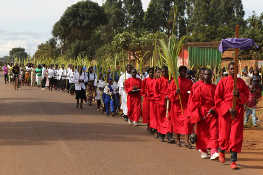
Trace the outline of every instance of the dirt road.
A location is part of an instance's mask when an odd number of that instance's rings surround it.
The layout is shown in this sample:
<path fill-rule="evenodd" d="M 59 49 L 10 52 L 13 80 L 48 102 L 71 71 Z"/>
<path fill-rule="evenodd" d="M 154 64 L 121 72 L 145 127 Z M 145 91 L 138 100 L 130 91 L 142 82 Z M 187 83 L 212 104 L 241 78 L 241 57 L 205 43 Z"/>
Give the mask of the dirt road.
<path fill-rule="evenodd" d="M 248 159 L 238 162 L 242 165 L 240 170 L 234 171 L 229 168 L 229 161 L 224 165 L 208 160 L 201 160 L 198 152 L 194 150 L 189 150 L 165 143 L 161 143 L 156 140 L 146 132 L 144 127 L 136 128 L 130 126 L 126 123 L 118 118 L 107 117 L 96 112 L 94 108 L 86 106 L 82 112 L 75 108 L 73 97 L 59 92 L 54 92 L 42 91 L 36 88 L 23 87 L 16 93 L 10 85 L 4 85 L 1 81 L 0 89 L 0 175 L 162 175 L 206 175 L 210 174 L 217 175 L 228 175 L 232 174 L 243 175 L 260 174 L 263 168 L 263 164 L 255 166 L 247 164 Z"/>

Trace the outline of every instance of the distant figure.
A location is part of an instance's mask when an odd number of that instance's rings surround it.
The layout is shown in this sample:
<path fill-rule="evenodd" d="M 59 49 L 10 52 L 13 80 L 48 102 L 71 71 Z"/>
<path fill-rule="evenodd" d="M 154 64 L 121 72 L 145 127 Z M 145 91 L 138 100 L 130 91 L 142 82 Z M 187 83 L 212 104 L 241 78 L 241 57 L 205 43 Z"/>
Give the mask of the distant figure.
<path fill-rule="evenodd" d="M 8 81 L 8 68 L 6 64 L 5 64 L 2 69 L 3 69 L 4 77 L 5 85 Z"/>

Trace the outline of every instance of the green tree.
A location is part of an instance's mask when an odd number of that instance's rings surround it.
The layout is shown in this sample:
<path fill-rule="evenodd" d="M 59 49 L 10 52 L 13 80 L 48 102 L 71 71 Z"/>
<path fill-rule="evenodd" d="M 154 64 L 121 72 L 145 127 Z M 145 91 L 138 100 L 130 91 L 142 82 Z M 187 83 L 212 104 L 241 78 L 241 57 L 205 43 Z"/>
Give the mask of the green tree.
<path fill-rule="evenodd" d="M 144 10 L 143 12 L 142 4 L 141 0 L 123 0 L 124 7 L 125 13 L 125 19 L 127 24 L 128 30 L 135 31 L 137 32 L 142 30 L 143 26 Z"/>
<path fill-rule="evenodd" d="M 123 8 L 122 7 L 123 4 L 122 1 L 118 0 L 107 0 L 103 6 L 105 13 L 106 14 L 108 23 L 107 24 L 102 26 L 98 29 L 100 33 L 101 40 L 105 43 L 107 43 L 111 42 L 115 34 L 116 34 L 123 31 L 126 26 L 125 17 L 125 13 Z"/>
<path fill-rule="evenodd" d="M 171 28 L 171 20 L 170 20 L 173 3 L 174 0 L 151 0 L 148 8 L 145 14 L 144 21 L 146 30 L 151 32 L 155 32 L 159 31 L 164 32 L 168 32 Z"/>
<path fill-rule="evenodd" d="M 25 48 L 14 48 L 10 50 L 9 53 L 10 58 L 14 61 L 15 58 L 20 59 L 18 60 L 22 61 L 28 57 L 28 55 L 25 50 Z"/>
<path fill-rule="evenodd" d="M 98 39 L 98 34 L 96 30 L 99 26 L 107 24 L 107 17 L 105 13 L 103 8 L 96 3 L 89 1 L 82 1 L 73 5 L 66 10 L 63 15 L 58 22 L 54 25 L 52 33 L 54 37 L 60 41 L 62 45 L 61 47 L 62 51 L 66 53 L 68 56 L 77 57 L 80 53 L 82 56 L 84 52 L 86 56 L 93 57 L 97 46 L 97 42 L 94 38 Z M 83 43 L 89 43 L 89 48 L 85 49 L 87 45 Z M 80 48 L 78 49 L 72 49 L 74 48 Z"/>
<path fill-rule="evenodd" d="M 163 31 L 164 29 L 163 25 L 164 23 L 163 13 L 162 4 L 160 0 L 151 0 L 149 4 L 148 8 L 145 14 L 144 20 L 145 28 L 147 31 L 152 32 Z"/>
<path fill-rule="evenodd" d="M 235 25 L 240 23 L 242 30 L 245 26 L 243 6 L 241 0 L 189 0 L 186 4 L 189 9 L 187 10 L 189 14 L 193 14 L 188 18 L 188 24 L 191 29 L 190 33 L 192 34 L 192 40 L 197 41 L 204 41 L 219 40 L 226 37 L 232 37 L 234 33 Z"/>
<path fill-rule="evenodd" d="M 251 38 L 252 39 L 256 42 L 259 47 L 259 50 L 255 52 L 253 51 L 252 51 L 255 58 L 260 59 L 262 59 L 263 57 L 263 12 L 262 14 L 258 16 L 257 16 L 254 11 L 253 14 L 246 20 L 247 22 L 247 27 L 243 36 L 243 37 L 247 38 Z"/>
<path fill-rule="evenodd" d="M 34 55 L 35 58 L 56 58 L 59 54 L 59 49 L 57 47 L 57 41 L 53 38 L 49 40 L 44 43 L 40 43 L 42 44 L 38 45 L 38 48 Z"/>

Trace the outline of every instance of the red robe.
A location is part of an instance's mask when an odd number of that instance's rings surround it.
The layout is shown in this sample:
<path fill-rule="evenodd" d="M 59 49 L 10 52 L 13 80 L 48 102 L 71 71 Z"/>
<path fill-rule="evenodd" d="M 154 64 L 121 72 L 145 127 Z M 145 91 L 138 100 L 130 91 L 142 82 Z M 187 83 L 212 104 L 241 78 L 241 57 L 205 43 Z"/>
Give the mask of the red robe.
<path fill-rule="evenodd" d="M 191 112 L 192 112 L 197 114 L 192 121 L 193 123 L 197 123 L 197 127 L 196 131 L 197 137 L 196 149 L 198 150 L 200 149 L 205 152 L 208 148 L 213 149 L 217 149 L 218 147 L 218 125 L 217 114 L 213 115 L 208 113 L 210 109 L 215 110 L 214 96 L 215 94 L 216 85 L 212 84 L 208 84 L 201 82 L 194 90 L 194 92 L 191 99 L 192 103 L 191 102 L 192 106 Z"/>
<path fill-rule="evenodd" d="M 150 101 L 154 99 L 151 98 L 153 98 L 154 92 L 153 86 L 154 82 L 154 79 L 153 79 L 149 77 L 149 78 L 144 79 L 142 82 L 142 91 L 141 91 L 143 98 L 143 107 L 142 111 L 143 123 L 147 123 L 149 127 L 150 121 Z"/>
<path fill-rule="evenodd" d="M 197 111 L 193 109 L 193 108 L 197 105 L 193 104 L 193 100 L 192 99 L 195 92 L 198 88 L 198 87 L 204 83 L 202 82 L 204 81 L 200 80 L 198 81 L 192 85 L 191 94 L 190 92 L 188 103 L 187 109 L 188 107 L 188 113 L 191 117 L 191 121 L 192 123 L 196 123 L 197 118 L 198 120 L 199 115 L 198 111 Z"/>
<path fill-rule="evenodd" d="M 155 89 L 156 81 L 159 79 L 153 79 L 150 84 L 149 87 L 149 89 L 148 94 L 150 98 L 149 97 L 150 105 L 150 120 L 149 124 L 150 128 L 152 128 L 156 130 L 157 130 L 158 126 L 157 121 L 157 112 L 158 114 L 157 108 L 158 104 L 157 101 L 158 103 L 158 98 L 156 98 L 155 93 Z"/>
<path fill-rule="evenodd" d="M 155 90 L 155 96 L 157 103 L 156 102 L 157 106 L 157 128 L 158 132 L 162 134 L 166 134 L 169 132 L 171 132 L 170 126 L 170 122 L 168 116 L 166 116 L 167 106 L 167 102 L 166 98 L 169 94 L 169 79 L 164 77 L 162 77 L 157 80 L 156 79 Z"/>
<path fill-rule="evenodd" d="M 130 78 L 125 81 L 125 90 L 128 95 L 127 98 L 128 116 L 128 117 L 131 121 L 138 122 L 141 115 L 141 93 L 139 92 L 132 94 L 129 93 L 133 90 L 133 87 L 138 87 L 136 88 L 141 89 L 142 87 L 142 83 L 141 79 L 137 78 Z"/>
<path fill-rule="evenodd" d="M 237 103 L 236 107 L 237 113 L 234 119 L 231 118 L 231 115 L 228 110 L 232 107 L 233 91 L 234 80 L 231 75 L 220 80 L 217 86 L 215 94 L 215 100 L 216 108 L 218 113 L 219 131 L 219 146 L 221 150 L 225 150 L 229 151 L 231 150 L 234 152 L 241 152 L 243 137 L 243 124 L 244 106 L 247 102 L 249 93 L 249 89 L 245 83 L 242 79 L 238 78 L 237 83 L 237 88 L 239 92 L 239 98 L 237 99 Z"/>
<path fill-rule="evenodd" d="M 190 123 L 190 117 L 187 110 L 188 99 L 189 97 L 189 93 L 191 90 L 193 84 L 191 80 L 184 78 L 179 77 L 178 80 L 180 91 L 181 100 L 183 109 L 183 111 L 182 112 L 179 98 L 179 95 L 176 94 L 177 87 L 176 86 L 175 80 L 171 82 L 169 88 L 169 98 L 171 103 L 170 106 L 170 113 L 169 113 L 171 120 L 171 125 L 174 133 L 179 134 L 191 134 L 192 130 L 192 126 Z"/>

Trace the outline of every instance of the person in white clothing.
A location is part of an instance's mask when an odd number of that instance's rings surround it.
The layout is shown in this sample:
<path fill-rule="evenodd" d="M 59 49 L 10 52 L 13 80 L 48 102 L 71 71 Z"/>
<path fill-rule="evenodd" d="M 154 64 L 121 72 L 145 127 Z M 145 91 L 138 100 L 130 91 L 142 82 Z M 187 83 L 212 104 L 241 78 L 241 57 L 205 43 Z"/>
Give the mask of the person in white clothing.
<path fill-rule="evenodd" d="M 69 79 L 68 84 L 69 84 L 68 87 L 68 91 L 70 94 L 74 94 L 75 90 L 74 77 L 74 75 L 75 71 L 73 65 L 72 67 L 68 73 L 67 75 L 68 77 L 68 81 Z"/>
<path fill-rule="evenodd" d="M 99 78 L 99 80 L 95 80 L 94 85 L 96 88 L 96 94 L 95 99 L 97 103 L 97 111 L 98 111 L 102 110 L 103 106 L 102 105 L 102 101 L 103 101 L 102 97 L 104 89 L 107 83 L 104 80 L 102 75 L 100 75 Z"/>
<path fill-rule="evenodd" d="M 46 66 L 47 65 L 43 64 L 42 69 L 42 79 L 41 86 L 42 84 L 42 89 L 44 89 L 46 84 L 47 78 L 47 71 Z"/>
<path fill-rule="evenodd" d="M 56 65 L 54 71 L 54 82 L 55 90 L 57 90 L 59 86 L 59 82 L 60 78 L 59 69 L 58 65 Z"/>
<path fill-rule="evenodd" d="M 89 105 L 92 105 L 92 102 L 95 96 L 95 93 L 96 89 L 94 85 L 94 82 L 97 78 L 96 74 L 93 69 L 93 67 L 89 67 L 88 71 L 87 75 L 88 73 L 88 84 L 87 82 L 88 90 L 88 101 Z"/>
<path fill-rule="evenodd" d="M 83 71 L 83 67 L 81 65 L 75 72 L 74 76 L 75 90 L 77 103 L 76 106 L 78 108 L 83 109 L 83 101 L 86 100 L 86 86 L 85 84 L 88 80 L 87 74 Z"/>
<path fill-rule="evenodd" d="M 120 99 L 119 88 L 118 81 L 118 77 L 115 77 L 114 80 L 112 87 L 113 89 L 113 98 L 114 106 L 114 110 L 116 113 L 119 112 L 120 108 Z"/>
<path fill-rule="evenodd" d="M 121 115 L 121 117 L 123 117 L 127 122 L 128 120 L 128 115 L 127 117 L 128 112 L 127 103 L 127 93 L 125 91 L 124 84 L 126 79 L 133 77 L 131 75 L 132 65 L 128 64 L 126 67 L 126 72 L 121 75 L 119 81 L 118 80 L 119 93 L 121 96 L 121 105 L 120 109 L 121 108 L 123 112 Z"/>
<path fill-rule="evenodd" d="M 69 81 L 70 77 L 70 76 L 72 73 L 72 65 L 71 64 L 67 66 L 69 67 L 66 69 L 67 74 L 66 75 L 66 85 L 65 86 L 68 93 L 70 93 L 70 89 L 69 91 L 70 87 Z"/>
<path fill-rule="evenodd" d="M 53 66 L 54 65 L 51 65 L 47 72 L 48 74 L 49 87 L 49 91 L 53 91 L 52 90 L 54 87 L 54 82 L 55 84 L 54 80 L 54 76 L 55 72 Z"/>
<path fill-rule="evenodd" d="M 58 75 L 59 81 L 58 79 L 59 83 L 58 82 L 59 87 L 57 87 L 63 91 L 65 90 L 66 82 L 67 72 L 64 65 L 61 65 L 63 66 L 59 69 L 58 73 L 59 77 Z"/>

